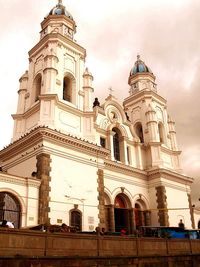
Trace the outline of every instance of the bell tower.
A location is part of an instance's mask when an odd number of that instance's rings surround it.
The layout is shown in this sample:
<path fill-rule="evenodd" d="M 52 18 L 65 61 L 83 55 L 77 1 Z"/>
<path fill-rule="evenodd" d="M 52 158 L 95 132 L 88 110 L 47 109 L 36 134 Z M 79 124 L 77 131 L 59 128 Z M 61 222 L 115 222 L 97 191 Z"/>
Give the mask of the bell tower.
<path fill-rule="evenodd" d="M 17 113 L 13 115 L 14 123 L 13 141 L 19 138 L 36 127 L 44 126 L 64 132 L 79 136 L 83 135 L 84 122 L 81 121 L 81 112 L 86 110 L 91 111 L 87 104 L 91 102 L 91 94 L 93 91 L 92 82 L 93 78 L 91 73 L 85 67 L 86 50 L 75 41 L 74 37 L 76 30 L 76 24 L 72 16 L 63 4 L 62 0 L 58 0 L 57 5 L 52 8 L 41 24 L 40 40 L 29 52 L 29 68 L 20 79 L 20 86 L 19 91 Z"/>
<path fill-rule="evenodd" d="M 134 129 L 143 150 L 143 154 L 146 161 L 146 169 L 150 169 L 156 167 L 172 169 L 176 171 L 180 171 L 179 158 L 180 152 L 177 146 L 176 135 L 174 123 L 169 117 L 167 111 L 167 101 L 157 93 L 157 86 L 155 82 L 156 78 L 150 68 L 141 59 L 138 55 L 137 59 L 133 67 L 130 72 L 128 83 L 130 86 L 129 96 L 123 101 L 124 108 L 132 122 Z"/>

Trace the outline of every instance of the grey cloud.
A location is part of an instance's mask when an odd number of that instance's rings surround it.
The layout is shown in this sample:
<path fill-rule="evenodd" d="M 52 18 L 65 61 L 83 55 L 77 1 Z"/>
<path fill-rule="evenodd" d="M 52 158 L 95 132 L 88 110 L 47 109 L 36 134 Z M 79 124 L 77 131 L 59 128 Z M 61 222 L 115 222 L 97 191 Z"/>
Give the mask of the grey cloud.
<path fill-rule="evenodd" d="M 100 77 L 99 68 L 89 68 L 94 75 L 95 95 L 105 99 L 108 93 L 107 87 L 112 86 L 119 101 L 128 96 L 128 87 L 127 83 L 129 72 L 135 61 L 137 54 L 140 53 L 142 58 L 153 71 L 157 78 L 158 88 L 158 93 L 168 100 L 168 111 L 175 121 L 176 125 L 179 146 L 183 151 L 183 168 L 187 174 L 199 177 L 200 169 L 198 162 L 200 155 L 199 143 L 200 129 L 200 114 L 199 110 L 200 88 L 200 40 L 199 35 L 200 15 L 200 2 L 196 0 L 186 0 L 178 1 L 170 0 L 156 1 L 142 0 L 138 1 L 132 0 L 104 0 L 100 1 L 88 0 L 81 0 L 67 1 L 63 0 L 75 19 L 77 24 L 76 40 L 87 49 L 88 60 L 94 58 L 108 73 L 107 78 Z M 16 69 L 12 66 L 5 64 L 4 68 L 7 67 L 15 82 L 10 90 L 10 95 L 5 92 L 5 98 L 9 99 L 11 94 L 17 97 L 18 79 L 28 66 L 27 55 L 28 50 L 39 40 L 40 22 L 57 1 L 39 0 L 32 1 L 18 0 L 8 0 L 3 2 L 0 24 L 5 26 L 0 29 L 3 46 L 6 50 L 6 40 L 10 42 L 14 36 L 13 45 L 17 40 L 14 34 L 18 33 L 21 38 L 17 61 L 24 61 L 24 64 Z M 191 153 L 193 157 L 192 163 L 188 164 Z M 198 193 L 194 190 L 194 200 Z M 9 22 L 5 24 L 8 18 L 12 18 Z M 5 50 L 0 52 L 2 57 Z M 6 80 L 2 75 L 1 81 Z"/>

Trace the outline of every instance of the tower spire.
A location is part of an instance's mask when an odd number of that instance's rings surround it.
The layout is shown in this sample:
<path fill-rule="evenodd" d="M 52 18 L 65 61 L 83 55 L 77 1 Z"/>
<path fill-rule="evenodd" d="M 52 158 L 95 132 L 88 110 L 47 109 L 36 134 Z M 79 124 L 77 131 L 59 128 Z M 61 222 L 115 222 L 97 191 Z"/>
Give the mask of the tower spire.
<path fill-rule="evenodd" d="M 62 3 L 63 5 L 62 0 L 58 0 L 58 5 L 62 5 Z"/>

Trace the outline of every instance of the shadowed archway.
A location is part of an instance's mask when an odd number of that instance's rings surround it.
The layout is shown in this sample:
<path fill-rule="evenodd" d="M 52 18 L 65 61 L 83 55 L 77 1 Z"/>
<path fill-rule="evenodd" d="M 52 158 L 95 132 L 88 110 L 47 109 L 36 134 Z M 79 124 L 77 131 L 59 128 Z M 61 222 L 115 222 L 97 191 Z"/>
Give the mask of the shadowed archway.
<path fill-rule="evenodd" d="M 19 200 L 12 194 L 8 192 L 0 192 L 0 221 L 5 220 L 12 222 L 14 224 L 15 228 L 19 228 L 20 227 L 21 215 L 21 206 Z"/>

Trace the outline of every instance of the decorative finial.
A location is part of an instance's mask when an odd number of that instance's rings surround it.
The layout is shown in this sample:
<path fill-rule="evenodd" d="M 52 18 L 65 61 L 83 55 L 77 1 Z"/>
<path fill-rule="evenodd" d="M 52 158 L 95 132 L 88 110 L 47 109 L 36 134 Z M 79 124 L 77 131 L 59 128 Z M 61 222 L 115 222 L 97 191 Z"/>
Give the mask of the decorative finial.
<path fill-rule="evenodd" d="M 58 0 L 58 5 L 62 5 L 62 3 L 63 5 L 62 0 Z"/>
<path fill-rule="evenodd" d="M 115 91 L 111 88 L 113 87 L 109 87 L 108 91 L 109 89 L 110 93 L 111 97 L 113 95 L 111 94 Z"/>
<path fill-rule="evenodd" d="M 139 61 L 140 59 L 141 61 L 139 53 L 137 56 L 137 60 Z"/>
<path fill-rule="evenodd" d="M 100 106 L 100 101 L 99 103 L 98 98 L 95 98 L 95 101 L 93 103 L 93 108 L 97 106 Z"/>

